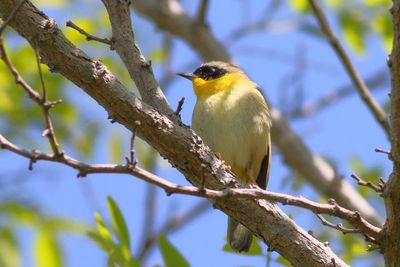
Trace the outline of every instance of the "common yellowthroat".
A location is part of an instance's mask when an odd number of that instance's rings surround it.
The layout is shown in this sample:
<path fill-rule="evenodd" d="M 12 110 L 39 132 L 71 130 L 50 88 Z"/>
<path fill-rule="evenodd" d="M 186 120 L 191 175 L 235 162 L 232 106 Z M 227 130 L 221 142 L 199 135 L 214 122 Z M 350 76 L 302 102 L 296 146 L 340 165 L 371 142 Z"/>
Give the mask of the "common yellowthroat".
<path fill-rule="evenodd" d="M 271 158 L 271 140 L 270 135 L 271 121 L 269 109 L 262 95 L 259 91 L 256 84 L 238 67 L 228 63 L 216 61 L 212 61 L 201 65 L 192 73 L 179 73 L 179 75 L 192 81 L 194 90 L 197 100 L 192 117 L 192 127 L 205 143 L 229 165 L 234 173 L 245 183 L 256 183 L 265 190 L 268 180 Z M 252 233 L 243 225 L 229 217 L 227 235 L 228 241 L 233 250 L 240 252 L 248 252 L 252 242 Z"/>

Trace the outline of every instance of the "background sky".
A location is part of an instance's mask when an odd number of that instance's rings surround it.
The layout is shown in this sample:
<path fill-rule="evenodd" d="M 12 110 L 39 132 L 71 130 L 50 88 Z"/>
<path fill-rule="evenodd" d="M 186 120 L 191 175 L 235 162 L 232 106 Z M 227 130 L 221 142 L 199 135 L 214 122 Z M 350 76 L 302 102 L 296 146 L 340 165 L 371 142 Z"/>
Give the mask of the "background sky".
<path fill-rule="evenodd" d="M 210 2 L 208 21 L 214 34 L 225 44 L 235 60 L 264 91 L 272 105 L 286 111 L 293 108 L 300 96 L 296 95 L 300 87 L 304 105 L 311 103 L 342 86 L 350 84 L 349 78 L 328 43 L 318 37 L 299 31 L 299 21 L 302 17 L 285 4 L 273 15 L 269 27 L 233 42 L 227 41 L 230 34 L 241 25 L 258 20 L 263 14 L 259 1 L 220 0 Z M 107 219 L 106 196 L 111 195 L 122 209 L 130 231 L 134 253 L 138 251 L 143 225 L 147 184 L 133 177 L 121 175 L 92 175 L 78 179 L 74 170 L 58 164 L 42 162 L 35 164 L 33 171 L 28 171 L 28 161 L 7 151 L 0 151 L 0 179 L 7 177 L 20 177 L 24 181 L 14 193 L 43 208 L 46 214 L 71 218 L 93 224 L 96 209 Z M 335 164 L 338 173 L 354 185 L 349 175 L 353 172 L 351 161 L 358 158 L 365 166 L 381 168 L 383 177 L 388 177 L 392 166 L 385 156 L 374 152 L 375 147 L 389 148 L 389 144 L 384 134 L 356 93 L 325 109 L 314 116 L 290 121 L 291 125 L 313 151 L 325 157 Z M 221 211 L 210 208 L 207 212 L 168 238 L 188 260 L 194 266 L 266 266 L 265 256 L 244 256 L 223 252 L 227 218 Z M 95 163 L 106 163 L 113 160 L 110 154 L 110 138 L 117 135 L 124 143 L 123 155 L 128 155 L 130 134 L 126 129 L 117 124 L 110 124 L 103 108 L 69 82 L 63 89 L 70 100 L 84 116 L 102 122 L 97 134 L 93 156 L 88 161 Z M 106 257 L 86 236 L 66 234 L 60 237 L 67 266 L 106 266 Z M 299 183 L 285 166 L 278 151 L 274 149 L 268 191 L 301 195 L 313 200 L 321 200 L 321 196 L 305 182 L 300 182 L 300 188 L 295 190 L 293 185 Z M 65 22 L 83 16 L 98 19 L 105 14 L 100 1 L 83 1 L 48 7 L 42 6 L 46 14 L 55 19 L 62 30 L 66 31 Z M 357 69 L 365 78 L 385 68 L 387 54 L 379 37 L 369 36 L 366 40 L 366 51 L 361 55 L 346 47 Z M 199 198 L 175 195 L 167 197 L 162 190 L 157 189 L 155 224 L 158 228 L 171 213 L 182 213 L 200 202 Z M 163 46 L 163 32 L 133 11 L 132 15 L 138 44 L 147 58 Z M 167 99 L 175 107 L 182 96 L 186 99 L 182 113 L 182 121 L 189 126 L 195 98 L 189 82 L 177 76 L 168 87 Z M 173 72 L 190 72 L 202 62 L 184 42 L 174 38 L 171 62 L 168 69 Z M 282 206 L 300 226 L 317 234 L 326 231 L 317 218 L 306 210 Z M 18 235 L 23 250 L 23 266 L 33 266 L 32 248 L 35 233 L 23 226 Z M 165 161 L 159 158 L 155 169 L 159 176 L 179 184 L 188 184 L 184 177 Z M 91 42 L 78 46 L 93 58 L 118 57 L 106 47 Z M 386 103 L 389 84 L 383 82 L 374 95 L 379 102 Z M 146 262 L 146 266 L 162 265 L 162 258 L 159 251 L 155 248 Z M 195 14 L 199 2 L 186 0 L 181 2 L 189 14 Z M 155 61 L 154 68 L 156 79 L 162 79 L 163 67 Z M 376 253 L 372 259 L 368 257 L 368 266 L 376 266 L 382 260 Z M 384 210 L 379 199 L 371 201 L 384 218 Z M 336 253 L 342 254 L 341 246 L 332 238 L 331 245 Z M 79 157 L 72 147 L 64 146 L 64 150 L 72 156 Z M 332 13 L 327 14 L 337 33 L 339 29 Z M 353 266 L 365 266 L 367 260 L 361 257 Z M 110 33 L 110 28 L 95 30 L 105 36 Z M 35 140 L 40 138 L 40 131 L 29 133 Z M 305 18 L 311 23 L 315 23 L 314 17 Z M 0 120 L 0 130 L 7 126 Z M 271 253 L 273 259 L 279 258 L 277 253 Z M 272 262 L 270 266 L 282 266 L 276 262 Z M 41 145 L 47 140 L 36 140 Z M 388 73 L 381 78 L 387 80 Z M 17 37 L 13 42 L 21 42 Z M 130 81 L 127 86 L 134 87 Z"/>

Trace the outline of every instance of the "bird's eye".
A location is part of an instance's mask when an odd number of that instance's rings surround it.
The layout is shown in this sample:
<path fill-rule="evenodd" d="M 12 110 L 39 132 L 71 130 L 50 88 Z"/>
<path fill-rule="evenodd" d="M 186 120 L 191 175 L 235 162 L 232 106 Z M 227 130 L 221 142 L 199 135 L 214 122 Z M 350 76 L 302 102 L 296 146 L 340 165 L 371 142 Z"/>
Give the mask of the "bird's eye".
<path fill-rule="evenodd" d="M 206 70 L 206 71 L 209 75 L 213 75 L 211 74 L 215 73 L 216 69 L 213 67 L 208 67 Z"/>
<path fill-rule="evenodd" d="M 226 71 L 220 68 L 214 66 L 204 65 L 206 66 L 202 66 L 195 71 L 194 74 L 204 79 L 205 80 L 215 79 L 223 75 Z"/>

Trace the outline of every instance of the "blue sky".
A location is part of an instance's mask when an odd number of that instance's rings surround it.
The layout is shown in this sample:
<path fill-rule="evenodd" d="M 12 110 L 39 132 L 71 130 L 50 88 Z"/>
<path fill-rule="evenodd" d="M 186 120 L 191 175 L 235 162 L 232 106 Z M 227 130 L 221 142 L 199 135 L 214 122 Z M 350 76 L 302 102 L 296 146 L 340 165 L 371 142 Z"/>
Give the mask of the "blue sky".
<path fill-rule="evenodd" d="M 291 77 L 298 69 L 295 58 L 301 58 L 310 65 L 302 71 L 302 85 L 306 104 L 350 82 L 342 66 L 326 41 L 297 31 L 296 23 L 283 25 L 282 21 L 292 21 L 297 15 L 288 8 L 282 8 L 273 18 L 276 25 L 267 31 L 251 34 L 228 47 L 235 59 L 262 88 L 274 106 L 280 106 L 283 89 L 292 94 Z M 57 164 L 41 162 L 36 164 L 33 173 L 27 170 L 27 161 L 6 151 L 0 151 L 0 162 L 5 162 L 0 169 L 0 176 L 4 177 L 10 171 L 26 178 L 24 189 L 48 214 L 68 217 L 92 223 L 94 219 L 94 212 L 98 207 L 101 213 L 106 214 L 106 195 L 112 195 L 123 211 L 129 227 L 133 244 L 133 252 L 137 251 L 143 226 L 144 204 L 146 184 L 138 179 L 122 175 L 91 175 L 82 179 L 76 179 L 76 171 Z M 350 182 L 351 169 L 349 163 L 352 157 L 359 157 L 365 165 L 382 166 L 384 177 L 388 176 L 391 167 L 385 156 L 373 152 L 376 147 L 388 148 L 389 144 L 382 131 L 355 92 L 354 94 L 310 118 L 293 121 L 291 125 L 313 151 L 333 160 L 337 165 L 337 170 Z M 223 252 L 227 217 L 219 211 L 211 209 L 206 213 L 168 238 L 177 247 L 193 266 L 265 266 L 265 257 L 255 256 L 241 256 Z M 230 33 L 244 22 L 258 18 L 261 12 L 258 1 L 223 1 L 210 1 L 208 20 L 214 33 L 223 42 Z M 80 90 L 70 84 L 66 89 L 80 110 L 103 122 L 96 144 L 95 155 L 91 162 L 104 163 L 110 160 L 107 145 L 110 135 L 116 132 L 124 137 L 127 154 L 129 143 L 129 132 L 119 125 L 107 123 L 107 113 Z M 66 266 L 106 266 L 105 255 L 88 239 L 81 236 L 63 235 L 61 239 L 67 261 Z M 385 66 L 387 53 L 377 37 L 368 37 L 365 55 L 358 55 L 347 49 L 360 74 L 365 77 Z M 168 197 L 158 189 L 157 200 L 157 216 L 153 219 L 158 227 L 171 212 L 183 212 L 199 202 L 199 198 L 175 195 Z M 161 45 L 162 34 L 150 23 L 133 13 L 134 25 L 140 47 L 146 56 Z M 185 79 L 177 78 L 168 89 L 167 98 L 174 107 L 183 95 L 186 99 L 182 113 L 182 120 L 189 125 L 195 100 L 191 86 Z M 275 148 L 268 190 L 284 193 L 293 193 L 291 186 L 293 179 L 290 172 L 284 165 L 278 152 Z M 71 11 L 55 8 L 44 10 L 48 15 L 55 18 L 63 30 L 66 21 L 76 16 L 89 14 L 95 16 L 103 8 L 100 3 L 86 2 Z M 175 72 L 193 71 L 185 67 L 190 61 L 198 65 L 201 61 L 186 44 L 174 38 L 174 50 L 170 68 Z M 293 216 L 296 222 L 307 230 L 322 231 L 323 227 L 315 216 L 305 210 L 285 207 Z M 156 174 L 179 184 L 188 184 L 184 177 L 160 158 Z M 23 266 L 33 266 L 31 253 L 32 233 L 23 228 L 20 232 L 24 254 Z M 297 193 L 314 200 L 320 200 L 320 195 L 305 183 Z M 149 257 L 146 266 L 163 263 L 157 248 Z M 198 1 L 181 1 L 191 15 L 195 12 Z M 373 95 L 382 103 L 387 101 L 388 87 Z M 92 52 L 90 43 L 84 46 L 85 52 L 99 59 L 98 48 Z M 156 77 L 160 79 L 162 71 L 160 65 L 154 64 Z M 284 60 L 281 53 L 289 55 L 289 59 Z M 104 46 L 104 53 L 112 53 L 108 49 Z M 335 251 L 340 253 L 340 247 L 334 247 Z M 364 266 L 360 260 L 355 266 Z M 261 51 L 269 51 L 265 56 Z M 273 259 L 279 255 L 272 253 Z M 277 262 L 270 266 L 280 266 Z"/>

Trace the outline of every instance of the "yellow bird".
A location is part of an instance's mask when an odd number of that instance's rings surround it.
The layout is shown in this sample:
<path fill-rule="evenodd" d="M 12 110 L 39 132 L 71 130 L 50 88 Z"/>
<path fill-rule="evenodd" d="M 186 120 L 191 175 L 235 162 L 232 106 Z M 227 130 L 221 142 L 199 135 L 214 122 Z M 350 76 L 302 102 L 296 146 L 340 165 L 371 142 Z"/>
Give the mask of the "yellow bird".
<path fill-rule="evenodd" d="M 195 94 L 197 99 L 192 118 L 192 127 L 208 146 L 228 164 L 233 172 L 245 183 L 257 183 L 259 187 L 265 189 L 267 185 L 271 159 L 271 140 L 270 136 L 271 120 L 268 107 L 256 84 L 238 67 L 228 63 L 213 61 L 203 64 L 192 73 L 179 73 L 179 75 L 192 81 Z M 236 251 L 240 252 L 249 250 L 252 242 L 252 233 L 243 225 L 229 217 L 227 235 L 230 246 Z"/>

